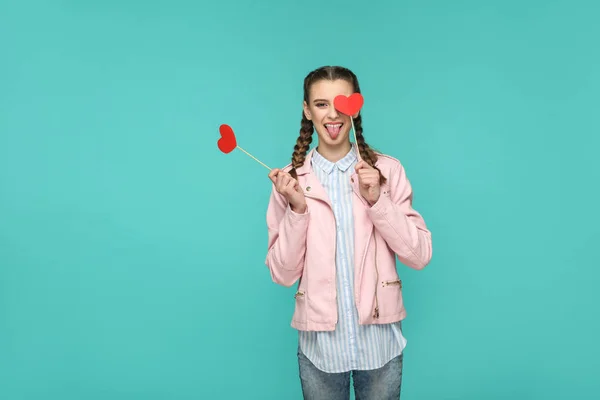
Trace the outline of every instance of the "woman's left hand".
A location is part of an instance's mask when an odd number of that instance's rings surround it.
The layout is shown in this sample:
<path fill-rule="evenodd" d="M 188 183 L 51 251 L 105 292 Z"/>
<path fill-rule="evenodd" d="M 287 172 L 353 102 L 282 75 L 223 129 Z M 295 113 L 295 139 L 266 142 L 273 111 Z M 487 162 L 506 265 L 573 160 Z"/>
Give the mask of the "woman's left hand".
<path fill-rule="evenodd" d="M 378 170 L 372 167 L 364 161 L 359 161 L 356 166 L 355 169 L 358 175 L 360 193 L 369 203 L 371 205 L 375 204 L 378 200 L 380 195 L 380 174 Z"/>

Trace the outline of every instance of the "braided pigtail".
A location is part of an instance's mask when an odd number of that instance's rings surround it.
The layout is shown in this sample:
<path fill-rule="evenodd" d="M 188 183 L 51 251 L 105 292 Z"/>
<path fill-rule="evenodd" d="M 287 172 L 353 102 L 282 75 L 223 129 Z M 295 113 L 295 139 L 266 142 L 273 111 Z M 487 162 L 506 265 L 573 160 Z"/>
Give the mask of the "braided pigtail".
<path fill-rule="evenodd" d="M 363 160 L 372 167 L 376 169 L 380 172 L 380 185 L 383 185 L 387 180 L 383 175 L 379 169 L 375 165 L 378 158 L 376 153 L 369 146 L 365 141 L 363 134 L 362 123 L 362 118 L 360 114 L 354 119 L 354 123 L 356 135 L 357 145 L 362 160 Z"/>
<path fill-rule="evenodd" d="M 294 151 L 292 155 L 292 168 L 290 171 L 290 175 L 295 179 L 297 179 L 297 174 L 296 169 L 301 167 L 304 163 L 306 155 L 308 151 L 309 147 L 312 142 L 312 138 L 314 127 L 312 121 L 308 120 L 303 111 L 302 116 L 300 133 L 295 146 L 294 147 Z"/>

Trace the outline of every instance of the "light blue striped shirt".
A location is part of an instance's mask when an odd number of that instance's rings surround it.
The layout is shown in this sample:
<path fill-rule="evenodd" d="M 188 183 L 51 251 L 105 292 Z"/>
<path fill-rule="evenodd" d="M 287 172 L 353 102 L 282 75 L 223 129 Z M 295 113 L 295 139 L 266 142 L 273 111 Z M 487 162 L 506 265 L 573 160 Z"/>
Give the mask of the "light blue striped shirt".
<path fill-rule="evenodd" d="M 357 310 L 354 301 L 354 225 L 352 208 L 353 192 L 350 179 L 357 161 L 354 145 L 350 152 L 336 163 L 332 163 L 315 151 L 311 160 L 314 172 L 329 197 L 337 223 L 336 245 L 336 273 L 338 322 L 335 331 L 316 332 L 312 331 L 299 331 L 299 345 L 301 350 L 318 369 L 330 373 L 346 372 L 352 370 L 367 370 L 380 368 L 393 358 L 401 354 L 406 344 L 406 340 L 402 335 L 400 323 L 375 325 L 359 325 Z"/>

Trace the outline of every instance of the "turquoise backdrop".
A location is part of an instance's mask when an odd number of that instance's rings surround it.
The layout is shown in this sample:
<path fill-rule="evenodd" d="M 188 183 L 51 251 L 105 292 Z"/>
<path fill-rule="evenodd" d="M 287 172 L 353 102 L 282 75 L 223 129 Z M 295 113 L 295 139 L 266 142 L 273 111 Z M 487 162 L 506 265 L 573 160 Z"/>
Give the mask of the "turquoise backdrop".
<path fill-rule="evenodd" d="M 287 165 L 300 127 L 303 76 L 323 64 L 342 64 L 357 73 L 365 96 L 364 129 L 369 144 L 402 160 L 415 191 L 414 207 L 422 213 L 433 234 L 434 260 L 421 272 L 399 265 L 408 313 L 404 328 L 407 340 L 402 399 L 597 399 L 600 395 L 600 327 L 598 310 L 600 215 L 598 152 L 600 148 L 600 30 L 598 1 L 323 1 L 15 1 L 0 1 L 0 399 L 7 400 L 301 399 L 296 360 L 296 333 L 290 326 L 294 289 L 273 285 L 264 262 L 267 240 L 265 213 L 271 188 L 266 169 L 238 150 L 226 156 L 217 150 L 218 126 L 225 122 L 234 128 L 241 146 L 271 167 Z"/>

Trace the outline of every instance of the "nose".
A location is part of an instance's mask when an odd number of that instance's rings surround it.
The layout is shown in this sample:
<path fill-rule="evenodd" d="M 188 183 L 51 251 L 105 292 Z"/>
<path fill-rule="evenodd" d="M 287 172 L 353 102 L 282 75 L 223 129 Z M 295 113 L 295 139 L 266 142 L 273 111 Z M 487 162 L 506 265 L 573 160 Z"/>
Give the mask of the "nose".
<path fill-rule="evenodd" d="M 334 106 L 333 107 L 333 103 L 329 108 L 329 110 L 328 114 L 327 114 L 330 119 L 335 120 L 338 116 L 338 112 Z"/>

